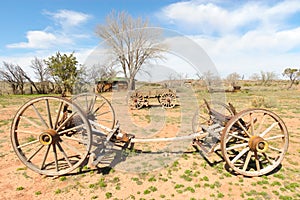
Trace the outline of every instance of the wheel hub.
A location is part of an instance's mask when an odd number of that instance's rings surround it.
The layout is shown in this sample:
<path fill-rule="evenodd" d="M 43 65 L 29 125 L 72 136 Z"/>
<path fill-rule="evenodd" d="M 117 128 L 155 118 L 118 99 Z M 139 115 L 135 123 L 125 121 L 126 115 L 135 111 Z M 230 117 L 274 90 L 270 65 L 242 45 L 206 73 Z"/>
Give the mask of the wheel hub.
<path fill-rule="evenodd" d="M 40 143 L 43 145 L 48 145 L 53 144 L 58 141 L 59 136 L 55 130 L 51 129 L 47 130 L 46 130 L 40 134 L 39 139 Z"/>
<path fill-rule="evenodd" d="M 259 136 L 252 136 L 249 141 L 249 146 L 252 151 L 257 152 L 263 153 L 267 151 L 268 147 L 268 143 L 262 138 Z"/>

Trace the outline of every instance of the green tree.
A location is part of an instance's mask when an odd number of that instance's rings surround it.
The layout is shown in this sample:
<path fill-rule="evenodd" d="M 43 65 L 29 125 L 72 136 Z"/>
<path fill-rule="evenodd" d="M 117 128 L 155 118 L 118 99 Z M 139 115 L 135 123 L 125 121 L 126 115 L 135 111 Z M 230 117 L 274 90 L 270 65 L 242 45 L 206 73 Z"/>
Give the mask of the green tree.
<path fill-rule="evenodd" d="M 300 69 L 290 68 L 286 68 L 283 73 L 283 76 L 287 76 L 290 80 L 291 82 L 288 88 L 289 90 L 292 86 L 296 81 L 296 80 L 300 78 Z"/>
<path fill-rule="evenodd" d="M 67 91 L 68 92 L 72 93 L 72 90 L 79 72 L 77 69 L 78 62 L 75 56 L 73 55 L 74 53 L 69 54 L 71 55 L 63 54 L 63 55 L 59 52 L 57 52 L 55 56 L 52 56 L 47 59 L 49 60 L 45 60 L 45 62 L 49 69 L 50 73 L 56 84 L 61 88 L 61 92 L 62 96 L 66 96 Z"/>

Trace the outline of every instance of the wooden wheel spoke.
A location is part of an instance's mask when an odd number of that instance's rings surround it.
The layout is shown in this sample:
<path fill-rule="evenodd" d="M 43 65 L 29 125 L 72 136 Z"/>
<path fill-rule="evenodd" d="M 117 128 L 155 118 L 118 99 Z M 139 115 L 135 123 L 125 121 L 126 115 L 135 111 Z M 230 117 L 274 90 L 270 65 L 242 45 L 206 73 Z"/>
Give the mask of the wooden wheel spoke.
<path fill-rule="evenodd" d="M 252 153 L 250 150 L 248 153 L 243 167 L 243 171 L 246 171 L 247 167 L 248 167 L 250 159 L 252 155 Z"/>
<path fill-rule="evenodd" d="M 243 147 L 248 146 L 248 143 L 244 143 L 236 145 L 226 148 L 227 151 L 239 148 Z"/>
<path fill-rule="evenodd" d="M 68 133 L 68 132 L 78 129 L 83 128 L 86 126 L 83 124 L 67 129 L 63 130 L 64 131 L 59 131 L 58 133 L 60 136 L 64 134 L 64 133 Z"/>
<path fill-rule="evenodd" d="M 44 168 L 45 163 L 48 156 L 48 155 L 51 145 L 48 145 L 47 149 L 44 156 L 41 166 L 41 170 L 45 169 Z"/>
<path fill-rule="evenodd" d="M 40 145 L 38 149 L 37 147 L 37 150 L 32 153 L 27 159 L 27 162 L 30 162 L 31 159 L 44 147 L 44 145 Z"/>
<path fill-rule="evenodd" d="M 246 128 L 242 125 L 240 121 L 238 120 L 237 122 L 240 127 L 240 129 L 241 127 L 243 131 L 247 134 L 250 139 L 251 135 Z"/>
<path fill-rule="evenodd" d="M 97 116 L 101 116 L 111 112 L 112 111 L 105 111 L 107 112 L 102 112 L 102 113 L 95 115 Z"/>
<path fill-rule="evenodd" d="M 103 102 L 102 104 L 95 109 L 96 110 L 92 112 L 95 113 L 99 110 L 104 106 L 106 102 Z"/>
<path fill-rule="evenodd" d="M 47 98 L 46 100 L 46 105 L 48 118 L 48 122 L 51 129 L 53 128 L 52 118 L 50 110 L 49 100 Z"/>
<path fill-rule="evenodd" d="M 60 142 L 62 143 L 75 153 L 76 153 L 81 156 L 82 154 L 82 152 L 81 152 L 75 147 L 64 140 Z"/>
<path fill-rule="evenodd" d="M 29 123 L 37 128 L 42 130 L 43 129 L 45 128 L 41 126 L 37 124 L 37 123 L 30 119 L 24 116 L 20 116 L 21 119 L 23 119 Z"/>
<path fill-rule="evenodd" d="M 258 134 L 260 132 L 265 121 L 267 115 L 265 112 L 261 120 L 261 121 L 257 130 Z"/>
<path fill-rule="evenodd" d="M 270 159 L 268 155 L 266 153 L 262 153 L 263 155 L 272 166 L 274 163 L 274 161 Z"/>
<path fill-rule="evenodd" d="M 254 120 L 252 115 L 254 114 L 252 113 L 250 113 L 250 121 L 251 131 L 251 135 L 254 135 Z"/>
<path fill-rule="evenodd" d="M 88 106 L 88 111 L 92 111 L 95 105 L 97 98 L 97 97 L 95 94 L 91 99 L 89 107 Z"/>
<path fill-rule="evenodd" d="M 39 140 L 35 140 L 30 142 L 17 146 L 17 148 L 23 148 L 23 147 L 31 145 L 39 142 Z"/>
<path fill-rule="evenodd" d="M 276 135 L 278 136 L 267 137 L 269 138 L 264 138 L 264 140 L 268 141 L 277 139 L 282 138 L 282 139 L 286 136 L 282 135 Z"/>
<path fill-rule="evenodd" d="M 246 153 L 248 152 L 250 148 L 248 147 L 244 149 L 239 153 L 239 154 L 234 157 L 235 158 L 230 161 L 233 163 L 234 163 L 239 159 Z"/>
<path fill-rule="evenodd" d="M 257 152 L 254 152 L 255 159 L 256 169 L 258 171 L 260 171 L 261 170 L 260 165 L 259 158 Z"/>
<path fill-rule="evenodd" d="M 73 166 L 70 161 L 66 153 L 63 149 L 59 143 L 57 143 L 57 145 L 60 151 L 63 155 L 64 159 L 65 159 L 69 166 L 70 167 L 72 167 Z"/>
<path fill-rule="evenodd" d="M 201 115 L 198 116 L 206 121 L 207 121 L 211 120 L 204 117 Z"/>
<path fill-rule="evenodd" d="M 43 125 L 47 128 L 49 128 L 48 124 L 47 124 L 40 113 L 34 105 L 33 103 L 31 106 L 35 112 L 36 114 L 39 118 Z"/>
<path fill-rule="evenodd" d="M 86 110 L 87 112 L 89 108 L 88 103 L 88 98 L 89 97 L 85 96 L 85 103 L 86 101 L 85 106 L 86 106 Z"/>
<path fill-rule="evenodd" d="M 58 160 L 57 156 L 56 145 L 54 144 L 52 144 L 52 146 L 54 158 L 56 170 L 58 172 L 59 171 Z"/>
<path fill-rule="evenodd" d="M 279 149 L 270 145 L 269 144 L 268 148 L 281 153 L 282 152 L 284 151 L 281 149 Z"/>
<path fill-rule="evenodd" d="M 60 127 L 57 127 L 56 131 L 58 132 L 67 122 L 73 118 L 73 116 L 78 112 L 72 112 L 74 113 L 70 113 L 72 114 L 68 116 L 67 119 L 66 119 L 62 122 L 63 123 L 58 126 Z"/>
<path fill-rule="evenodd" d="M 229 133 L 228 135 L 233 137 L 239 139 L 246 141 L 249 141 L 249 138 L 247 138 L 240 136 L 236 134 Z"/>
<path fill-rule="evenodd" d="M 63 106 L 64 103 L 62 102 L 61 101 L 59 107 L 58 112 L 56 118 L 54 127 L 52 128 L 56 128 L 58 124 L 60 116 Z"/>
<path fill-rule="evenodd" d="M 36 132 L 31 131 L 19 130 L 15 130 L 16 133 L 22 133 L 34 135 L 38 135 L 37 136 L 41 134 Z"/>
<path fill-rule="evenodd" d="M 278 125 L 278 122 L 275 122 L 273 123 L 264 131 L 258 136 L 263 137 L 269 132 L 277 125 Z"/>

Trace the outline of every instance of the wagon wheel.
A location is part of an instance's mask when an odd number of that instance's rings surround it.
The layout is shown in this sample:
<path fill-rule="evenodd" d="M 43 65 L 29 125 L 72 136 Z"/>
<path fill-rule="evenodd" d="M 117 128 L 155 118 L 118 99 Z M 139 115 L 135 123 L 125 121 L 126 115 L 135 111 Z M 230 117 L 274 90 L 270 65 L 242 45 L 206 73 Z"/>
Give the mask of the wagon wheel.
<path fill-rule="evenodd" d="M 113 108 L 108 100 L 104 97 L 98 94 L 92 93 L 85 93 L 74 96 L 72 99 L 81 109 L 85 114 L 87 119 L 91 122 L 93 128 L 94 128 L 101 131 L 107 132 L 106 127 L 110 129 L 113 129 L 115 124 L 115 113 Z"/>
<path fill-rule="evenodd" d="M 243 111 L 233 117 L 228 123 L 223 132 L 221 139 L 221 147 L 223 156 L 227 164 L 237 173 L 247 176 L 258 176 L 266 174 L 274 170 L 282 161 L 284 156 L 287 151 L 289 141 L 287 128 L 282 120 L 277 115 L 270 111 L 263 109 L 249 109 L 244 111 Z"/>
<path fill-rule="evenodd" d="M 176 104 L 176 95 L 173 93 L 170 92 L 162 94 L 159 98 L 159 101 L 163 108 L 173 108 Z"/>
<path fill-rule="evenodd" d="M 91 145 L 91 137 L 92 137 L 90 125 L 84 114 L 78 106 L 65 99 L 57 97 L 39 97 L 26 103 L 19 109 L 14 118 L 11 129 L 11 140 L 14 150 L 19 158 L 26 166 L 34 171 L 44 175 L 57 176 L 70 172 L 80 166 L 84 161 L 89 152 Z"/>
<path fill-rule="evenodd" d="M 192 129 L 194 133 L 201 131 L 201 126 L 205 125 L 208 126 L 213 124 L 217 122 L 213 120 L 211 114 L 209 113 L 209 109 L 215 110 L 216 111 L 226 117 L 224 119 L 220 119 L 224 121 L 225 123 L 227 119 L 233 117 L 234 115 L 233 111 L 232 110 L 229 106 L 224 103 L 215 101 L 213 101 L 207 102 L 205 99 L 205 103 L 201 104 L 195 113 L 192 120 Z M 225 124 L 221 124 L 222 126 Z"/>
<path fill-rule="evenodd" d="M 143 95 L 138 93 L 133 93 L 135 94 L 131 95 L 130 100 L 130 106 L 133 108 L 137 109 L 141 109 L 144 105 L 145 100 Z"/>

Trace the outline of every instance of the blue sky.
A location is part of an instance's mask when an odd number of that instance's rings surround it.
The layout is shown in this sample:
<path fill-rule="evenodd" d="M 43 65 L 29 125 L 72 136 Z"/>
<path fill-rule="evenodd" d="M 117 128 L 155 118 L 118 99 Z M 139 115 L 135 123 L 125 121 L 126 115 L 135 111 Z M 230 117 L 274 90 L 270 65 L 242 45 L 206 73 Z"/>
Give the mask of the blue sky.
<path fill-rule="evenodd" d="M 279 75 L 285 67 L 293 67 L 300 68 L 300 1 L 277 1 L 273 0 L 263 1 L 239 1 L 215 0 L 211 1 L 199 0 L 186 1 L 164 0 L 152 0 L 148 1 L 134 0 L 115 0 L 111 1 L 95 0 L 32 0 L 23 1 L 11 0 L 3 2 L 0 11 L 1 20 L 0 55 L 0 62 L 8 62 L 16 64 L 27 69 L 34 57 L 46 58 L 58 51 L 63 52 L 70 52 L 75 51 L 77 58 L 82 62 L 91 50 L 99 44 L 100 40 L 95 34 L 95 25 L 104 23 L 106 17 L 112 10 L 121 11 L 126 11 L 134 17 L 141 16 L 148 19 L 153 25 L 174 30 L 190 38 L 205 50 L 214 63 L 222 76 L 235 72 L 247 76 L 262 71 L 273 71 Z"/>

